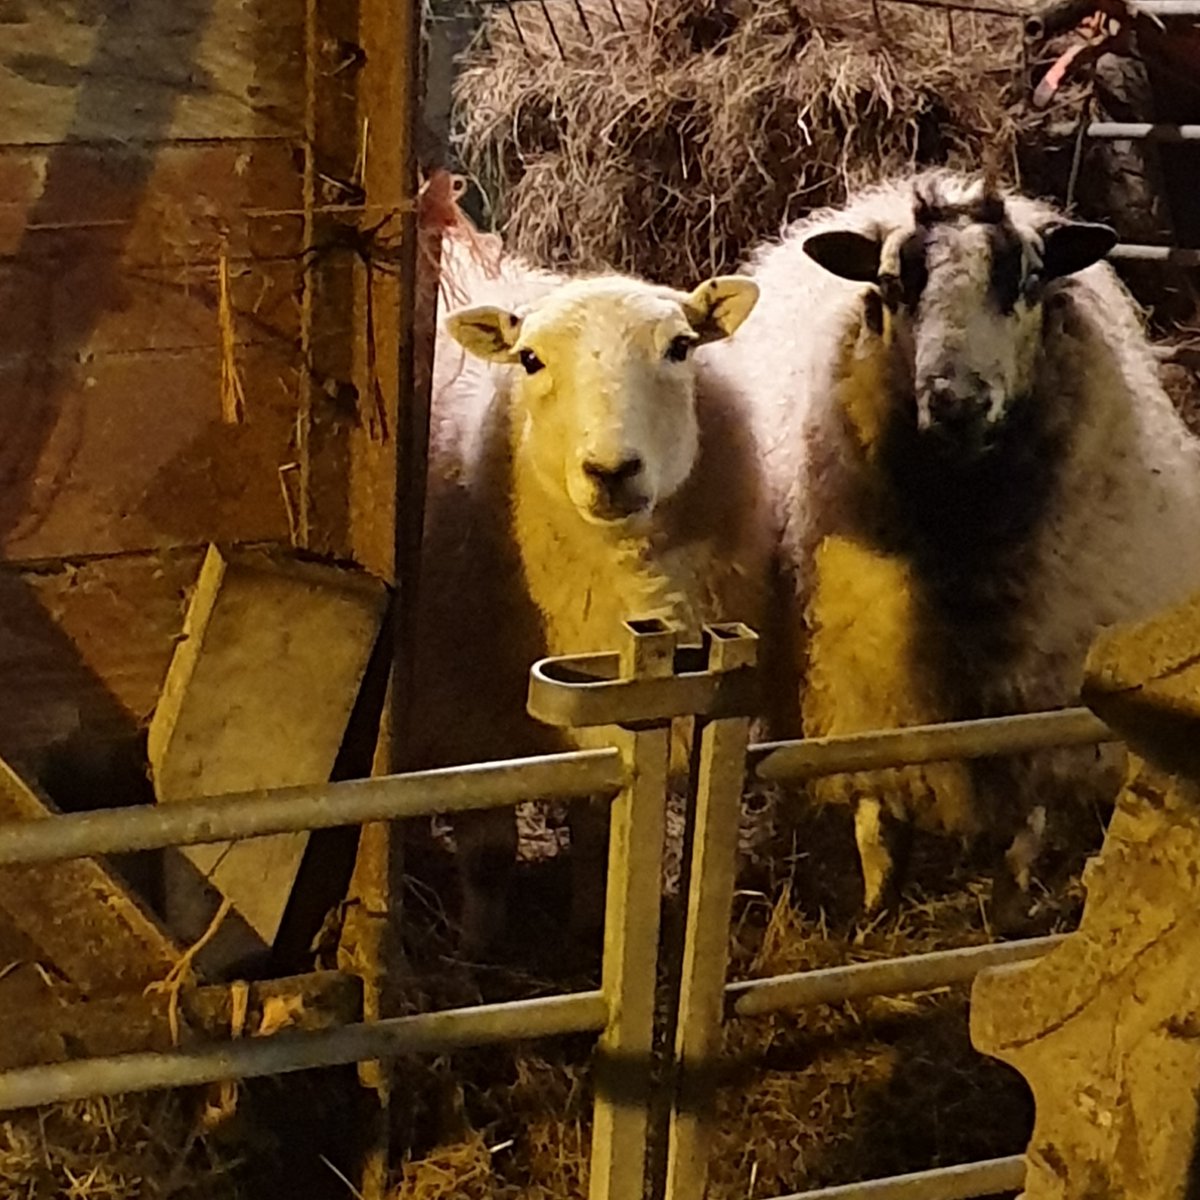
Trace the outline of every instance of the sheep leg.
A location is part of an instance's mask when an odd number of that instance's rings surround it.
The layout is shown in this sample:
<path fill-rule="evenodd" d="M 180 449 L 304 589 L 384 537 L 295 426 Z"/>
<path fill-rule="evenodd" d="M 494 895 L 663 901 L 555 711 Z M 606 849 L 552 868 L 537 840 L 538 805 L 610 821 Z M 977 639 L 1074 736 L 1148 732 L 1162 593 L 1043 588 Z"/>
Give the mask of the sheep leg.
<path fill-rule="evenodd" d="M 1005 863 L 1021 893 L 1028 893 L 1032 869 L 1041 854 L 1044 844 L 1046 828 L 1046 810 L 1043 805 L 1034 807 L 1023 827 L 1018 831 L 1005 855 Z"/>
<path fill-rule="evenodd" d="M 608 823 L 609 805 L 602 801 L 585 799 L 573 801 L 568 808 L 568 822 L 571 839 L 572 892 L 571 897 L 570 932 L 572 939 L 582 947 L 590 947 L 603 931 L 605 908 L 606 874 L 609 834 Z"/>
<path fill-rule="evenodd" d="M 1043 850 L 1046 826 L 1046 808 L 1039 805 L 1032 810 L 1023 826 L 1016 834 L 1004 855 L 1003 865 L 993 875 L 992 912 L 992 926 L 999 933 L 1019 933 L 1029 918 L 1029 905 L 1028 896 L 1032 870 Z"/>
<path fill-rule="evenodd" d="M 908 821 L 889 812 L 882 801 L 872 795 L 858 798 L 855 808 L 855 833 L 864 882 L 863 909 L 866 914 L 872 915 L 894 905 L 899 896 L 899 887 L 906 869 L 912 842 L 912 830 Z"/>
<path fill-rule="evenodd" d="M 454 826 L 458 850 L 460 880 L 462 891 L 460 950 L 469 958 L 479 956 L 493 949 L 506 927 L 508 897 L 516 858 L 517 834 L 515 811 L 508 808 L 465 813 L 455 819 Z"/>

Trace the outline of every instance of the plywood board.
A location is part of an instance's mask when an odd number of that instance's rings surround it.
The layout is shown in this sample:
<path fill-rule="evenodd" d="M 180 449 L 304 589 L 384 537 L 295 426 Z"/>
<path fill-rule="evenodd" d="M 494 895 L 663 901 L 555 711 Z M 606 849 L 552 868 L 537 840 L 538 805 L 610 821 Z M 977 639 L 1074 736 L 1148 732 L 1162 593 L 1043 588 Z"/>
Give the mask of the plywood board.
<path fill-rule="evenodd" d="M 366 574 L 261 551 L 223 550 L 213 546 L 207 554 L 149 733 L 149 754 L 158 802 L 325 782 L 330 776 L 386 608 L 387 588 Z M 182 850 L 175 855 L 167 881 L 168 922 L 182 938 L 198 937 L 212 917 L 212 902 L 198 886 L 194 873 L 234 903 L 234 911 L 254 937 L 232 938 L 206 956 L 210 971 L 272 946 L 309 835 L 298 833 Z"/>

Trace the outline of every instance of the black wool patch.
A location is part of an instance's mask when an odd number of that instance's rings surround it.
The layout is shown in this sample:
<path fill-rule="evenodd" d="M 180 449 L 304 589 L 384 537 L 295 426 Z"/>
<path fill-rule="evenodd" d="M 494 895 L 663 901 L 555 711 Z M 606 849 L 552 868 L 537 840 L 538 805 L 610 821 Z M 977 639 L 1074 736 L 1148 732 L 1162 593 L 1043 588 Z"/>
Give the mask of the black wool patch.
<path fill-rule="evenodd" d="M 1007 221 L 989 227 L 991 254 L 989 292 L 1000 313 L 1007 315 L 1012 312 L 1024 289 L 1024 269 L 1023 242 L 1017 231 Z"/>

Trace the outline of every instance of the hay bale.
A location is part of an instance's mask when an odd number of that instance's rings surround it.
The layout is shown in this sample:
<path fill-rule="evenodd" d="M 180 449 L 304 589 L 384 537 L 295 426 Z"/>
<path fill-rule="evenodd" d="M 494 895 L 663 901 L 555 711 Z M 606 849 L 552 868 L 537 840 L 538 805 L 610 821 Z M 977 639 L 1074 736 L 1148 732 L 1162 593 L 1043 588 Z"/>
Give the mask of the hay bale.
<path fill-rule="evenodd" d="M 986 153 L 1006 179 L 1015 176 L 1016 106 L 1021 94 L 1021 23 L 1009 18 L 939 11 L 878 0 L 789 0 L 547 0 L 548 22 L 540 5 L 493 6 L 455 84 L 456 147 L 462 163 L 488 197 L 510 248 L 542 265 L 635 271 L 679 286 L 736 266 L 750 246 L 809 209 L 842 201 L 848 190 L 915 164 L 977 165 Z"/>

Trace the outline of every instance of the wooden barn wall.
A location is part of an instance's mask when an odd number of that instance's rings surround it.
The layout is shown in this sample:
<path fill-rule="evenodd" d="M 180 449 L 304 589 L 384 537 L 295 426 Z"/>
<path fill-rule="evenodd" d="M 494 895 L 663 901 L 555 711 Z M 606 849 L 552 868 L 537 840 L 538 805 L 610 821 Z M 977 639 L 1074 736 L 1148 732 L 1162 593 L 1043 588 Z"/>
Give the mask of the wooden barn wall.
<path fill-rule="evenodd" d="M 181 623 L 186 595 L 208 540 L 293 542 L 390 572 L 392 514 L 382 502 L 352 515 L 353 463 L 368 460 L 373 480 L 395 478 L 388 431 L 359 416 L 378 396 L 395 424 L 395 401 L 364 377 L 362 274 L 352 231 L 362 202 L 361 53 L 356 0 L 60 0 L 5 0 L 0 5 L 0 755 L 35 760 L 51 742 L 130 737 L 151 712 Z M 244 413 L 231 411 L 221 373 L 232 361 L 244 393 Z M 375 113 L 369 141 L 387 146 L 387 112 Z M 222 326 L 219 278 L 223 261 L 232 311 Z"/>

